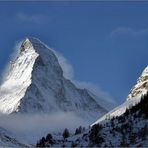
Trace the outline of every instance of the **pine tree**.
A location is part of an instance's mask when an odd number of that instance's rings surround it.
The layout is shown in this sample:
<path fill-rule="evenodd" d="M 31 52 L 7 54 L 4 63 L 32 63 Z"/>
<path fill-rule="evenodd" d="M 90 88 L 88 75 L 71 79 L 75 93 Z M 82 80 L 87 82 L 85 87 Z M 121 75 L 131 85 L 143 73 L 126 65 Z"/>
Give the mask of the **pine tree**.
<path fill-rule="evenodd" d="M 55 142 L 51 134 L 49 133 L 46 137 L 46 142 L 51 145 L 53 145 Z"/>
<path fill-rule="evenodd" d="M 66 128 L 63 133 L 63 138 L 65 139 L 69 137 L 70 135 L 69 130 Z"/>
<path fill-rule="evenodd" d="M 41 137 L 43 138 L 37 143 L 36 147 L 45 147 L 45 143 L 46 141 L 45 137 Z"/>
<path fill-rule="evenodd" d="M 91 146 L 92 145 L 98 144 L 97 145 L 101 144 L 104 140 L 100 133 L 100 131 L 102 128 L 102 126 L 98 124 L 97 124 L 93 126 L 90 132 L 89 138 Z"/>
<path fill-rule="evenodd" d="M 78 127 L 80 128 L 76 128 L 75 133 L 75 135 L 80 134 L 85 131 L 85 128 L 82 128 L 82 126 Z"/>
<path fill-rule="evenodd" d="M 52 135 L 49 133 L 46 137 L 46 141 L 50 141 L 52 139 Z"/>

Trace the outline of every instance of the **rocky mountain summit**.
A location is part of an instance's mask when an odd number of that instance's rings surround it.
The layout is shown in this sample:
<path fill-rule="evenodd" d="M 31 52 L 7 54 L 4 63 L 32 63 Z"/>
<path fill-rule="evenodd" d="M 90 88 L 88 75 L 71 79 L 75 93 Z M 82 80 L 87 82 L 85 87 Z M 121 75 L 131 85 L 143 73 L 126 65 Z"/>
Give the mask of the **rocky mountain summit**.
<path fill-rule="evenodd" d="M 94 120 L 101 115 L 105 114 L 108 111 L 98 103 L 90 92 L 85 89 L 81 89 L 76 87 L 70 80 L 66 79 L 63 75 L 63 71 L 59 63 L 58 59 L 52 50 L 39 40 L 35 38 L 26 38 L 21 44 L 18 55 L 15 60 L 11 62 L 9 70 L 4 80 L 4 81 L 0 87 L 0 112 L 5 114 L 18 113 L 44 113 L 67 112 L 72 112 L 84 118 L 90 118 Z"/>
<path fill-rule="evenodd" d="M 147 93 L 148 89 L 148 67 L 146 67 L 139 78 L 138 77 L 137 83 L 131 90 L 129 95 L 128 96 L 127 100 L 129 100 L 133 98 L 134 97 L 139 96 L 139 97 Z"/>

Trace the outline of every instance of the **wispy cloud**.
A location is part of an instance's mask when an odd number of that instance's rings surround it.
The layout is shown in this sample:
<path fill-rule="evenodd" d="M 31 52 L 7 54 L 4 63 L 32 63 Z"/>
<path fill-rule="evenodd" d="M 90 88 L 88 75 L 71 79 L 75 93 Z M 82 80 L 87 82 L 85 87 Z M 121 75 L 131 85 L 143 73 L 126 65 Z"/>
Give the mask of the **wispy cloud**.
<path fill-rule="evenodd" d="M 0 79 L 0 85 L 4 82 L 7 76 L 7 74 L 8 74 L 11 67 L 11 63 L 16 59 L 19 54 L 21 45 L 23 41 L 24 40 L 20 40 L 16 42 L 14 47 L 12 51 L 14 51 L 10 54 L 8 62 L 6 63 L 5 67 L 0 75 L 1 76 Z"/>
<path fill-rule="evenodd" d="M 60 53 L 55 50 L 52 49 L 53 51 L 56 55 L 58 59 L 60 65 L 61 65 L 63 72 L 64 77 L 72 80 L 73 78 L 74 80 L 74 70 L 72 66 L 66 58 Z"/>
<path fill-rule="evenodd" d="M 1 115 L 0 113 L 0 128 L 4 128 L 5 129 L 13 135 L 17 140 L 33 144 L 36 144 L 37 140 L 38 140 L 43 136 L 47 135 L 47 133 L 62 133 L 65 128 L 67 128 L 72 132 L 74 133 L 75 129 L 81 125 L 88 127 L 90 124 L 90 122 L 85 121 L 80 118 L 74 114 L 70 112 L 64 113 L 66 112 L 60 113 L 62 112 L 58 113 L 59 112 L 52 114 L 21 114 L 5 115 Z"/>
<path fill-rule="evenodd" d="M 51 16 L 40 14 L 29 14 L 31 15 L 23 13 L 18 13 L 16 16 L 16 17 L 19 21 L 33 23 L 38 23 L 39 24 L 48 22 L 53 18 Z"/>
<path fill-rule="evenodd" d="M 128 36 L 129 37 L 137 37 L 141 36 L 139 37 L 143 36 L 148 35 L 148 28 L 140 29 L 135 29 L 128 27 L 119 27 L 115 29 L 111 32 L 110 37 L 115 38 L 124 36 L 124 37 Z"/>

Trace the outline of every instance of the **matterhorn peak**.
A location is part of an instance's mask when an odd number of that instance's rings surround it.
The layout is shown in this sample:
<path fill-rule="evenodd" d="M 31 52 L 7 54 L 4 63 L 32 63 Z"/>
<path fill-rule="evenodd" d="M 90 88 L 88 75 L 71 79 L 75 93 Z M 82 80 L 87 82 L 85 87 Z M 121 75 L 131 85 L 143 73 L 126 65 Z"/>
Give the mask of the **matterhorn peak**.
<path fill-rule="evenodd" d="M 30 42 L 29 38 L 26 38 L 26 39 L 22 41 L 21 48 L 20 47 L 21 52 L 22 52 L 32 47 L 33 47 L 31 42 Z"/>
<path fill-rule="evenodd" d="M 52 52 L 50 48 L 49 48 L 42 42 L 38 39 L 33 37 L 27 37 L 22 41 L 21 48 L 22 51 L 26 50 L 30 49 L 28 50 L 32 49 L 36 51 L 37 53 L 41 53 L 42 52 L 43 53 L 48 52 Z"/>
<path fill-rule="evenodd" d="M 49 113 L 47 114 L 58 112 L 72 112 L 82 117 L 94 119 L 101 115 L 105 114 L 108 111 L 100 105 L 94 96 L 89 93 L 86 89 L 80 89 L 75 86 L 71 81 L 66 79 L 63 75 L 63 71 L 59 63 L 58 59 L 52 50 L 39 40 L 35 38 L 26 38 L 22 43 L 20 49 L 20 53 L 11 66 L 8 75 L 7 73 L 7 78 L 0 87 L 0 113 L 8 114 L 15 113 Z"/>
<path fill-rule="evenodd" d="M 129 100 L 136 97 L 140 97 L 148 92 L 148 65 L 144 70 L 139 78 L 138 77 L 137 83 L 131 90 L 129 95 L 128 96 L 127 100 Z"/>

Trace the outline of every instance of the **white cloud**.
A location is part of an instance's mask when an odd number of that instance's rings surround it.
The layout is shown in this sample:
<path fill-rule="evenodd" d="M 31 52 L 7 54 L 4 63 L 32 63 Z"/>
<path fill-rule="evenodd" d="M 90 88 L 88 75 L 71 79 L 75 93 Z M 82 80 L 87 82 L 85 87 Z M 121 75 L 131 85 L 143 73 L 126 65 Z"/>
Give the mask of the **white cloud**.
<path fill-rule="evenodd" d="M 30 14 L 30 15 L 23 13 L 18 13 L 16 16 L 18 20 L 22 21 L 22 22 L 37 23 L 39 24 L 47 22 L 51 20 L 51 17 L 47 16 L 48 15 L 38 14 Z"/>
<path fill-rule="evenodd" d="M 20 48 L 23 41 L 24 40 L 20 40 L 16 42 L 14 47 L 13 50 L 12 54 L 10 56 L 10 61 L 16 60 L 15 59 L 18 55 L 20 52 Z"/>
<path fill-rule="evenodd" d="M 138 31 L 138 29 L 134 29 L 129 27 L 119 27 L 115 29 L 111 32 L 110 37 L 116 37 L 114 38 L 119 37 L 126 36 L 137 37 L 141 36 L 148 35 L 148 28 L 143 29 L 139 29 Z"/>

